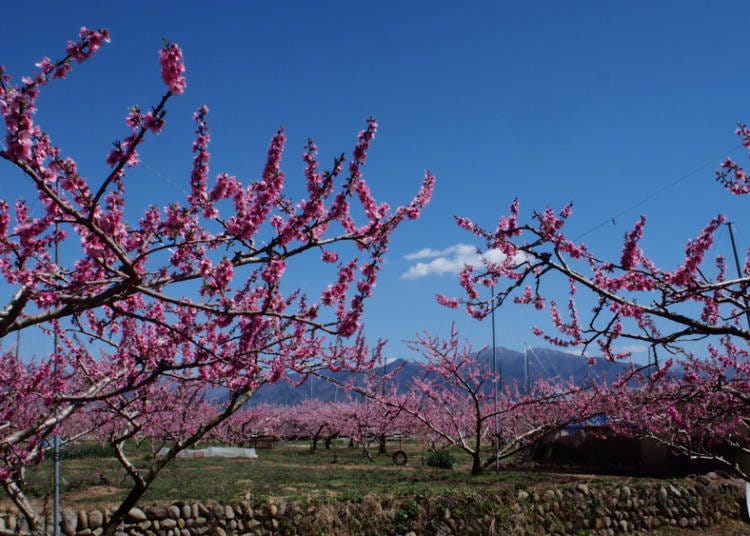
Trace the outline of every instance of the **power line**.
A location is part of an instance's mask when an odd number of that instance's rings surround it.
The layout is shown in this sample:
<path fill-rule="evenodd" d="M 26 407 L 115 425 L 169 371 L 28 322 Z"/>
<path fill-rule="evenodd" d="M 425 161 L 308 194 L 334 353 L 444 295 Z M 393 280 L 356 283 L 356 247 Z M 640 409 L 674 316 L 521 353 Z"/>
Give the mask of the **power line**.
<path fill-rule="evenodd" d="M 616 223 L 616 219 L 641 206 L 658 195 L 670 189 L 711 165 L 713 165 L 728 154 L 731 154 L 744 146 L 742 144 L 738 144 L 717 156 L 707 160 L 692 170 L 680 176 L 663 186 L 653 191 L 634 204 L 607 218 L 575 238 L 576 242 L 591 233 L 607 225 Z"/>

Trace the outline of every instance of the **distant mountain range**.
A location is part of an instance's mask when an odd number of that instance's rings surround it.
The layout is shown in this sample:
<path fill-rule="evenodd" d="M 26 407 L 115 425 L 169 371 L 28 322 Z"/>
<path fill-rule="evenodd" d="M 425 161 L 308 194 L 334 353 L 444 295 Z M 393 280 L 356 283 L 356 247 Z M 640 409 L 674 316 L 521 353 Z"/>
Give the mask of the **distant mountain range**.
<path fill-rule="evenodd" d="M 580 356 L 551 349 L 529 349 L 526 354 L 498 346 L 495 350 L 497 366 L 504 383 L 516 382 L 523 387 L 526 380 L 525 364 L 528 359 L 529 377 L 530 381 L 559 377 L 565 380 L 571 379 L 579 385 L 595 380 L 605 379 L 611 381 L 620 373 L 629 367 L 628 363 L 612 362 L 602 358 L 594 358 L 594 365 L 589 365 L 588 360 Z M 271 404 L 294 405 L 308 398 L 313 398 L 325 401 L 343 401 L 350 395 L 335 384 L 319 378 L 312 378 L 298 388 L 282 381 L 274 385 L 264 385 L 252 398 L 250 404 Z M 424 374 L 423 370 L 416 362 L 397 359 L 375 369 L 375 374 L 382 375 L 398 367 L 402 367 L 393 380 L 398 386 L 399 391 L 406 391 L 411 387 L 414 378 Z M 349 381 L 362 384 L 353 372 L 325 373 L 343 384 Z M 479 359 L 484 366 L 491 368 L 492 352 L 488 349 L 481 352 Z"/>

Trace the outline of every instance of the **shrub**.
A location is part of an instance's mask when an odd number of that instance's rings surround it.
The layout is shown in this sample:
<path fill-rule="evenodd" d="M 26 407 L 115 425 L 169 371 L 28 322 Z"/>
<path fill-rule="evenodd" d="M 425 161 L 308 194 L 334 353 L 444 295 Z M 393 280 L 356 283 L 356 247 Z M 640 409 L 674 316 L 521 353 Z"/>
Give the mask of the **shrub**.
<path fill-rule="evenodd" d="M 445 469 L 452 469 L 456 463 L 455 459 L 449 451 L 445 450 L 437 450 L 429 453 L 426 462 L 428 466 Z"/>
<path fill-rule="evenodd" d="M 64 459 L 106 458 L 114 458 L 115 453 L 114 448 L 110 445 L 104 445 L 97 443 L 86 442 L 64 447 L 62 451 L 62 455 Z"/>

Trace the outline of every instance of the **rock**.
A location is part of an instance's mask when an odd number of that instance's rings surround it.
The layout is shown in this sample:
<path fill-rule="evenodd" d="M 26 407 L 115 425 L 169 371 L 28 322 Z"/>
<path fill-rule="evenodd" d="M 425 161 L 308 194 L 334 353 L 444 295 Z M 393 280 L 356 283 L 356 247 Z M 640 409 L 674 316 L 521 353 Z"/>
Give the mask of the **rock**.
<path fill-rule="evenodd" d="M 181 508 L 176 505 L 170 505 L 166 510 L 162 516 L 160 516 L 160 519 L 165 519 L 163 518 L 169 517 L 173 519 L 177 519 L 181 517 Z"/>
<path fill-rule="evenodd" d="M 277 505 L 273 504 L 270 504 L 269 507 L 269 514 L 273 519 L 278 513 L 278 509 Z"/>
<path fill-rule="evenodd" d="M 227 536 L 226 531 L 222 528 L 218 526 L 214 528 L 213 534 L 216 536 Z"/>
<path fill-rule="evenodd" d="M 588 496 L 590 492 L 589 486 L 588 485 L 583 483 L 579 483 L 576 487 L 576 490 L 583 494 L 584 496 Z"/>
<path fill-rule="evenodd" d="M 65 508 L 62 512 L 61 525 L 61 531 L 65 534 L 69 536 L 74 536 L 76 532 L 77 528 L 77 522 L 78 520 L 76 512 Z M 13 529 L 17 528 L 14 525 Z M 15 518 L 10 518 L 14 520 L 15 522 Z"/>
<path fill-rule="evenodd" d="M 223 512 L 224 518 L 228 520 L 232 520 L 235 519 L 235 513 L 231 505 L 225 505 L 224 508 Z"/>
<path fill-rule="evenodd" d="M 160 519 L 167 517 L 167 509 L 163 506 L 156 505 L 148 507 L 143 510 L 149 520 Z"/>
<path fill-rule="evenodd" d="M 79 510 L 77 513 L 77 527 L 79 531 L 89 528 L 87 512 L 83 510 Z"/>
<path fill-rule="evenodd" d="M 192 508 L 188 505 L 183 505 L 181 509 L 181 517 L 185 518 L 189 518 L 192 517 Z"/>
<path fill-rule="evenodd" d="M 243 500 L 235 505 L 234 508 L 236 514 L 241 517 L 245 514 L 247 507 L 249 507 L 250 506 L 248 501 Z"/>
<path fill-rule="evenodd" d="M 142 521 L 137 523 L 136 525 L 140 530 L 145 531 L 151 528 L 152 526 L 152 522 L 148 520 L 144 521 Z M 158 526 L 156 528 L 158 531 Z"/>
<path fill-rule="evenodd" d="M 130 510 L 126 516 L 126 520 L 137 523 L 143 521 L 149 520 L 144 511 L 139 508 L 135 507 Z"/>
<path fill-rule="evenodd" d="M 517 499 L 520 502 L 527 500 L 530 496 L 530 494 L 524 490 L 519 490 L 518 494 Z M 450 512 L 449 509 L 448 512 Z"/>
<path fill-rule="evenodd" d="M 93 532 L 90 528 L 87 528 L 79 531 L 77 531 L 76 536 L 90 536 L 94 533 Z"/>
<path fill-rule="evenodd" d="M 170 518 L 166 518 L 168 519 L 162 519 L 160 522 L 160 526 L 163 528 L 171 529 L 177 526 L 177 520 Z"/>
<path fill-rule="evenodd" d="M 93 529 L 97 529 L 103 526 L 104 522 L 104 516 L 102 512 L 98 510 L 94 510 L 88 513 L 88 523 L 89 527 Z"/>

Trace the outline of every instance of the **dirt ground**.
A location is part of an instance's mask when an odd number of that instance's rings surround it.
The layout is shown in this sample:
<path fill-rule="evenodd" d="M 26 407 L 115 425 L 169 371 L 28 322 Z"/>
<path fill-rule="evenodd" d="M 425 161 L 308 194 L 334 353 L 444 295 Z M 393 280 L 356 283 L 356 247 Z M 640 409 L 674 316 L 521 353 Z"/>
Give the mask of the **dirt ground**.
<path fill-rule="evenodd" d="M 666 529 L 658 532 L 655 534 L 666 536 L 703 536 L 707 535 L 720 536 L 750 536 L 750 524 L 739 521 L 729 521 L 709 528 L 704 530 L 690 529 Z"/>

